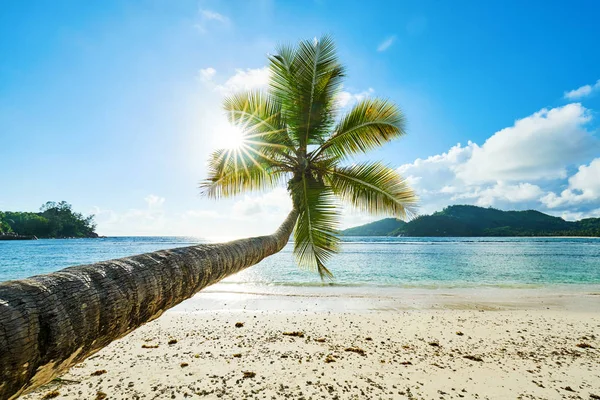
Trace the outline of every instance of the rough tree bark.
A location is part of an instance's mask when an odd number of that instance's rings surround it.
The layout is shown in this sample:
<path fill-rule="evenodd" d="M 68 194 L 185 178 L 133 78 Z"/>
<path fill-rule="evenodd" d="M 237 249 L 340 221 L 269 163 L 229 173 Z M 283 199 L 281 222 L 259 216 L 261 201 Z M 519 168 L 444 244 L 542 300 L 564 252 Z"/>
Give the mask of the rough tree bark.
<path fill-rule="evenodd" d="M 163 312 L 189 298 L 200 290 L 250 266 L 281 250 L 289 240 L 298 214 L 294 209 L 273 235 L 250 238 L 219 244 L 207 244 L 161 251 L 87 265 L 71 267 L 53 273 L 0 284 L 0 399 L 13 399 L 51 380 L 70 367 L 82 361 L 115 340 L 124 336 L 140 326 L 159 317 Z"/>

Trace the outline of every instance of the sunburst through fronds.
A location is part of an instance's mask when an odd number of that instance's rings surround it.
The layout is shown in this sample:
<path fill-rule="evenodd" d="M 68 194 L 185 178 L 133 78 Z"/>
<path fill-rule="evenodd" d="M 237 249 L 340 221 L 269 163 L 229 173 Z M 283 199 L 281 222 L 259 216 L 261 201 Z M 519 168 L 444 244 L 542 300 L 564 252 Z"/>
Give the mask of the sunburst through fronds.
<path fill-rule="evenodd" d="M 249 191 L 270 189 L 286 184 L 298 216 L 294 233 L 294 252 L 300 266 L 317 271 L 323 279 L 333 277 L 325 264 L 339 249 L 339 236 L 340 202 L 345 202 L 360 210 L 376 214 L 390 214 L 402 218 L 411 218 L 418 200 L 405 180 L 393 168 L 377 162 L 343 165 L 345 161 L 382 145 L 405 134 L 405 117 L 394 103 L 387 100 L 367 98 L 341 114 L 338 108 L 337 96 L 341 90 L 345 70 L 338 60 L 332 38 L 327 36 L 318 40 L 301 41 L 297 46 L 282 46 L 277 50 L 277 54 L 269 57 L 270 81 L 268 90 L 237 93 L 225 99 L 224 106 L 232 131 L 225 131 L 227 147 L 214 152 L 209 159 L 209 177 L 201 183 L 202 193 L 214 198 L 233 196 Z"/>
<path fill-rule="evenodd" d="M 234 125 L 229 125 L 218 134 L 222 135 L 222 141 L 225 148 L 230 149 L 236 149 L 244 145 L 244 134 L 243 130 L 239 127 Z"/>

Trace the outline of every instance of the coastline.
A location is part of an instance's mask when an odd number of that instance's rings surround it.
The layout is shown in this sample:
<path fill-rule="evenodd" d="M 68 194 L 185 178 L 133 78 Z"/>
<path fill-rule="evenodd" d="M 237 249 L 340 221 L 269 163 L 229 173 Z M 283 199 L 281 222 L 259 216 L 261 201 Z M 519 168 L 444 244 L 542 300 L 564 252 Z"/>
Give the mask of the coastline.
<path fill-rule="evenodd" d="M 319 285 L 302 286 L 279 285 L 253 285 L 222 282 L 209 287 L 190 299 L 168 311 L 174 313 L 193 313 L 252 310 L 253 311 L 293 312 L 314 311 L 330 312 L 365 313 L 381 311 L 397 312 L 415 310 L 470 310 L 477 309 L 501 311 L 520 310 L 546 310 L 582 312 L 600 311 L 600 284 L 544 285 L 537 287 L 519 287 L 515 288 L 477 285 L 470 287 L 461 286 L 453 287 L 444 286 L 432 287 L 367 286 Z"/>
<path fill-rule="evenodd" d="M 29 240 L 39 240 L 37 239 L 39 238 L 34 235 L 28 235 L 8 234 L 0 234 L 0 241 Z"/>
<path fill-rule="evenodd" d="M 167 312 L 161 317 L 117 341 L 72 369 L 60 379 L 22 398 L 37 399 L 56 389 L 64 399 L 97 398 L 134 399 L 190 398 L 209 399 L 271 398 L 340 399 L 381 398 L 389 399 L 516 398 L 538 399 L 587 398 L 600 395 L 600 370 L 594 367 L 600 357 L 600 291 L 540 289 L 397 289 L 384 291 L 361 288 L 298 288 L 296 293 L 277 293 L 278 287 L 258 289 L 241 285 L 217 284 Z M 283 333 L 301 332 L 303 336 L 288 336 Z"/>

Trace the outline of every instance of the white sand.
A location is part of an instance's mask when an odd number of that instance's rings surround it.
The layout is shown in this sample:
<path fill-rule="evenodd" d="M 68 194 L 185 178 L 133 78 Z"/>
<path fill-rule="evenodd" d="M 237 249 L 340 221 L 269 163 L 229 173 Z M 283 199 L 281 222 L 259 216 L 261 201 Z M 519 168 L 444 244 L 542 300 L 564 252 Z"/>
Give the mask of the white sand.
<path fill-rule="evenodd" d="M 600 399 L 600 380 L 600 296 L 591 293 L 556 295 L 533 296 L 528 292 L 521 296 L 490 300 L 490 292 L 457 296 L 432 291 L 427 302 L 410 291 L 394 300 L 387 297 L 335 296 L 323 301 L 312 297 L 223 294 L 216 290 L 201 295 L 109 346 L 63 376 L 64 381 L 52 383 L 22 399 L 39 399 L 52 390 L 59 390 L 58 399 L 101 399 L 103 393 L 110 399 L 246 399 L 331 399 L 452 399 Z M 283 332 L 301 331 L 305 337 L 285 336 Z M 364 355 L 345 350 L 352 347 L 364 350 Z M 253 372 L 255 376 L 244 378 L 244 372 Z M 590 348 L 577 347 L 583 343 L 594 346 Z M 235 328 L 235 322 L 243 322 L 243 327 Z M 104 371 L 101 375 L 92 376 L 95 371 Z M 144 349 L 143 345 L 159 347 Z M 178 342 L 169 345 L 171 338 Z"/>

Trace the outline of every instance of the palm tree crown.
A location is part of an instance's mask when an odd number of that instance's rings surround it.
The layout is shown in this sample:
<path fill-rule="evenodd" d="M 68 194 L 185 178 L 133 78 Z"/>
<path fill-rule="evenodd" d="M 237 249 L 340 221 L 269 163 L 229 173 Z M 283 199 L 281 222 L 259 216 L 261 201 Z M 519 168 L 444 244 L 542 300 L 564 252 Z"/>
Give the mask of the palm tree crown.
<path fill-rule="evenodd" d="M 337 95 L 341 91 L 344 68 L 338 60 L 333 40 L 327 36 L 317 40 L 302 41 L 296 46 L 281 46 L 275 55 L 269 56 L 270 82 L 268 90 L 239 93 L 225 99 L 224 105 L 229 121 L 243 131 L 243 142 L 238 148 L 216 150 L 209 159 L 209 177 L 200 184 L 204 194 L 214 198 L 233 196 L 249 190 L 262 190 L 276 187 L 285 183 L 298 215 L 294 232 L 294 253 L 300 266 L 317 270 L 322 278 L 333 276 L 324 264 L 338 249 L 340 240 L 337 235 L 340 215 L 340 199 L 361 210 L 376 214 L 390 214 L 402 218 L 410 217 L 416 204 L 416 196 L 403 178 L 393 169 L 379 162 L 356 163 L 340 165 L 355 155 L 366 152 L 405 134 L 403 113 L 391 101 L 366 97 L 341 116 Z"/>

